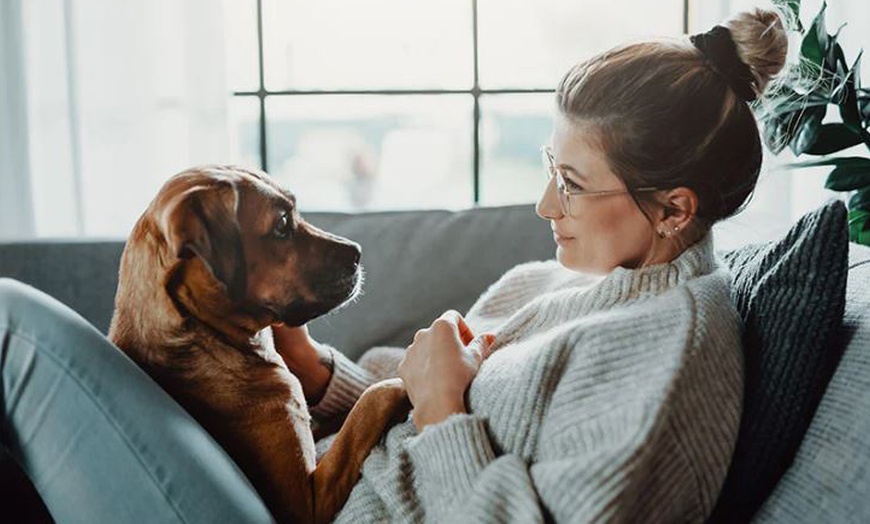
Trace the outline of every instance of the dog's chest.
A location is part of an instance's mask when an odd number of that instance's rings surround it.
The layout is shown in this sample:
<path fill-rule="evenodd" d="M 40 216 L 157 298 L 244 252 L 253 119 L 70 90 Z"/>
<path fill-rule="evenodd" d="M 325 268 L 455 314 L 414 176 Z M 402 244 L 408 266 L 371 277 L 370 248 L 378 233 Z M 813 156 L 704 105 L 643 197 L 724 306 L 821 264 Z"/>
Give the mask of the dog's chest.
<path fill-rule="evenodd" d="M 269 327 L 258 332 L 252 341 L 254 350 L 257 355 L 265 361 L 269 363 L 274 364 L 286 369 L 286 365 L 281 357 L 276 350 L 272 333 Z"/>

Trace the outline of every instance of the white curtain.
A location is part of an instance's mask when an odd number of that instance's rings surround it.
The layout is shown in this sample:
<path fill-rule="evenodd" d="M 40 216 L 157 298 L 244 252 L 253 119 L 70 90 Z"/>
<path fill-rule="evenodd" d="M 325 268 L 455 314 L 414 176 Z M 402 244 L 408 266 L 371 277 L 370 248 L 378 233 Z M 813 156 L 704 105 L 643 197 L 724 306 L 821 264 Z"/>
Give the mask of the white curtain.
<path fill-rule="evenodd" d="M 0 5 L 0 105 L 0 171 L 1 237 L 60 237 L 71 236 L 124 237 L 163 182 L 173 174 L 195 164 L 225 162 L 230 160 L 225 33 L 223 3 L 207 0 L 129 0 L 121 2 L 98 0 L 1 0 Z"/>
<path fill-rule="evenodd" d="M 0 4 L 0 237 L 16 239 L 32 236 L 34 232 L 34 220 L 29 175 L 27 119 L 25 108 L 27 94 L 23 79 L 24 61 L 21 44 L 23 37 L 21 24 L 22 14 L 22 0 L 3 0 Z"/>

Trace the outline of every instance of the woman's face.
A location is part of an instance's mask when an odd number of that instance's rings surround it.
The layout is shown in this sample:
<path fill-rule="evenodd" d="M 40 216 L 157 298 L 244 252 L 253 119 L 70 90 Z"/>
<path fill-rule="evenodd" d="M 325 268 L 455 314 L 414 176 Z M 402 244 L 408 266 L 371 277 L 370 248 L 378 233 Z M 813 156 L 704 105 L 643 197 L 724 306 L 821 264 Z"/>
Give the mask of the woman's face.
<path fill-rule="evenodd" d="M 642 263 L 653 248 L 655 236 L 650 223 L 629 194 L 585 195 L 570 196 L 570 217 L 563 211 L 554 178 L 551 178 L 536 207 L 537 214 L 550 222 L 557 248 L 557 260 L 566 268 L 582 272 L 604 274 L 619 266 L 633 268 Z M 587 191 L 626 190 L 625 185 L 611 170 L 590 127 L 575 125 L 562 114 L 555 118 L 551 147 L 555 165 L 561 169 L 567 188 L 572 191 L 583 189 Z"/>

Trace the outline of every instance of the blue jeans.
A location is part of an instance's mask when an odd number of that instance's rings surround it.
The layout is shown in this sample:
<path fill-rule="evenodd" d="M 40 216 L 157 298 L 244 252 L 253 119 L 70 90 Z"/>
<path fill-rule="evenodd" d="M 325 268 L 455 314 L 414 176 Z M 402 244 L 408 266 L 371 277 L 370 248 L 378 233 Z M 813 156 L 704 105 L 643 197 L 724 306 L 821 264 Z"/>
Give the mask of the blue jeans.
<path fill-rule="evenodd" d="M 78 314 L 42 292 L 10 279 L 0 279 L 0 439 L 28 474 L 57 523 L 151 522 L 220 523 L 272 522 L 272 518 L 261 499 L 239 469 L 218 444 L 192 418 L 126 356 Z M 7 518 L 0 507 L 0 520 Z"/>

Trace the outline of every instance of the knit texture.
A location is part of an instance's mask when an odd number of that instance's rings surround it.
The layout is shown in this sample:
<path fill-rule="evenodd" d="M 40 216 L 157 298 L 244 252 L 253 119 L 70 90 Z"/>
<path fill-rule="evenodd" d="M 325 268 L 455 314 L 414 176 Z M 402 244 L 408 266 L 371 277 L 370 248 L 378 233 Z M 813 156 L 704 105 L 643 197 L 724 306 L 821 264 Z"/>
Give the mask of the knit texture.
<path fill-rule="evenodd" d="M 669 263 L 636 270 L 618 268 L 602 279 L 570 272 L 553 261 L 524 264 L 509 271 L 482 295 L 465 317 L 474 331 L 493 330 L 497 336 L 492 355 L 483 363 L 466 396 L 469 414 L 455 415 L 418 433 L 410 419 L 392 428 L 364 463 L 361 478 L 335 521 L 349 522 L 577 522 L 600 521 L 703 522 L 712 508 L 724 479 L 737 436 L 743 389 L 739 318 L 729 299 L 730 273 L 717 264 L 710 235 Z M 375 375 L 338 356 L 335 375 L 315 413 L 341 413 L 352 407 L 352 393 Z M 379 370 L 393 369 L 401 352 L 380 349 Z"/>
<path fill-rule="evenodd" d="M 757 515 L 755 522 L 822 523 L 857 523 L 870 521 L 870 427 L 870 248 L 852 243 L 850 251 L 850 265 L 847 293 L 847 305 L 843 320 L 842 339 L 835 342 L 846 345 L 845 352 L 829 385 L 791 466 Z"/>
<path fill-rule="evenodd" d="M 734 274 L 732 297 L 745 323 L 746 378 L 745 407 L 734 459 L 712 522 L 745 522 L 757 511 L 791 463 L 825 388 L 840 358 L 841 350 L 831 343 L 841 324 L 844 309 L 847 271 L 848 241 L 845 208 L 841 202 L 835 201 L 803 216 L 781 240 L 767 244 L 748 246 L 724 255 Z"/>

